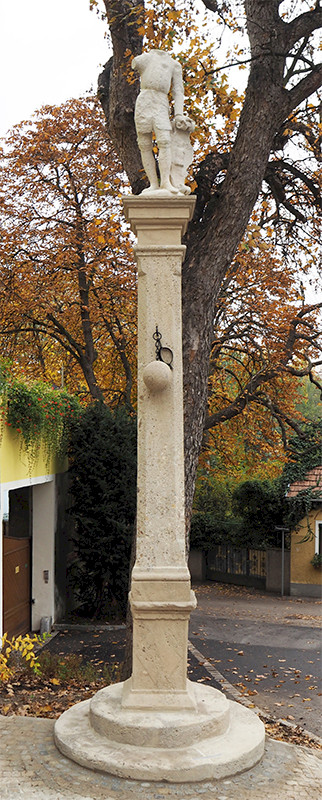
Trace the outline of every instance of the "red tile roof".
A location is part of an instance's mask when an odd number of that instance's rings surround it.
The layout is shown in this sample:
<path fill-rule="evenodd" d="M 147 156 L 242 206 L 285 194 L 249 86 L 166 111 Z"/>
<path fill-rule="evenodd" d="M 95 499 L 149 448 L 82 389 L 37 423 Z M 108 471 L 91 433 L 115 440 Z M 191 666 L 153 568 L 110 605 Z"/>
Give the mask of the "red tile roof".
<path fill-rule="evenodd" d="M 322 465 L 309 471 L 306 475 L 304 479 L 296 481 L 290 485 L 286 495 L 287 498 L 294 497 L 301 491 L 312 488 L 316 490 L 316 494 L 322 498 Z"/>

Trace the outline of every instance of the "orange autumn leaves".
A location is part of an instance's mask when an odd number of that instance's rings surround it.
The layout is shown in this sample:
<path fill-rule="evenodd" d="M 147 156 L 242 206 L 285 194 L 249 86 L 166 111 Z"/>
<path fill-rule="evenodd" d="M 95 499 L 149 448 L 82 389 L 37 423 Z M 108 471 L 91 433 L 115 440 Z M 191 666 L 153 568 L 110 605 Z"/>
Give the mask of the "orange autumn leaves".
<path fill-rule="evenodd" d="M 15 127 L 3 145 L 0 164 L 0 352 L 13 360 L 18 373 L 24 367 L 27 377 L 41 377 L 55 385 L 65 382 L 68 389 L 87 399 L 101 396 L 110 405 L 125 401 L 130 408 L 136 403 L 136 275 L 132 247 L 133 241 L 122 215 L 120 189 L 127 182 L 106 133 L 103 115 L 95 98 L 71 100 L 60 107 L 43 107 L 31 121 Z M 313 335 L 317 311 L 303 307 L 294 265 L 278 257 L 272 235 L 260 225 L 262 209 L 259 202 L 236 257 L 227 272 L 216 309 L 209 383 L 209 414 L 211 426 L 207 441 L 208 447 L 214 447 L 226 471 L 251 470 L 254 466 L 273 477 L 284 459 L 282 438 L 288 419 L 301 420 L 296 405 L 299 372 L 319 356 Z M 227 414 L 233 404 L 237 413 Z M 311 340 L 308 325 L 313 325 Z"/>
<path fill-rule="evenodd" d="M 39 375 L 55 383 L 63 367 L 65 381 L 70 390 L 94 397 L 103 396 L 108 403 L 124 398 L 131 404 L 136 338 L 136 279 L 131 236 L 121 214 L 120 187 L 124 180 L 120 165 L 105 131 L 103 115 L 95 98 L 71 100 L 60 107 L 46 106 L 36 113 L 31 121 L 15 127 L 4 143 L 1 155 L 0 258 L 0 278 L 1 352 L 25 367 L 28 375 Z"/>
<path fill-rule="evenodd" d="M 243 480 L 255 473 L 258 478 L 275 478 L 286 458 L 285 445 L 290 432 L 297 429 L 304 419 L 299 403 L 302 383 L 301 378 L 308 374 L 311 366 L 321 360 L 321 340 L 318 334 L 320 315 L 319 304 L 314 305 L 305 304 L 299 292 L 299 281 L 291 264 L 280 260 L 268 238 L 257 237 L 256 246 L 244 248 L 245 239 L 249 244 L 249 230 L 227 273 L 216 309 L 213 344 L 210 368 L 207 431 L 203 461 L 208 458 L 209 452 L 217 452 L 216 468 L 224 480 L 228 476 Z"/>

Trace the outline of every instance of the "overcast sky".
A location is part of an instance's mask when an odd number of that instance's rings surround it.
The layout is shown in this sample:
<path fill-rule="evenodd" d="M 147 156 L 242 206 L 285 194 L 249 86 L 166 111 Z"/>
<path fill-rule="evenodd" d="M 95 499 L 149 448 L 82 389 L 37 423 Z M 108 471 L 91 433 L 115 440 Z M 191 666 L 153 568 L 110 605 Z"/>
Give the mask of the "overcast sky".
<path fill-rule="evenodd" d="M 0 136 L 4 135 L 11 126 L 23 119 L 29 119 L 33 112 L 44 104 L 59 104 L 71 97 L 78 97 L 92 87 L 96 90 L 97 78 L 102 66 L 109 58 L 108 43 L 104 37 L 106 26 L 95 13 L 89 10 L 89 0 L 5 0 L 0 0 L 0 73 L 1 77 L 0 94 Z"/>

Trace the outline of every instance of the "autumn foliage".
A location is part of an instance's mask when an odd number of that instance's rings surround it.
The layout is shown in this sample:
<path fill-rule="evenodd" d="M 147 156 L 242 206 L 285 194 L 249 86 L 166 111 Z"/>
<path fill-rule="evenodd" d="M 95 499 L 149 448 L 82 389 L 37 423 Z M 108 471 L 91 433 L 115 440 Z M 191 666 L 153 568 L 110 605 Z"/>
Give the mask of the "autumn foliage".
<path fill-rule="evenodd" d="M 122 217 L 120 201 L 120 187 L 124 180 L 119 162 L 104 129 L 103 115 L 95 98 L 71 100 L 60 107 L 43 107 L 32 120 L 16 126 L 3 144 L 0 166 L 0 218 L 1 234 L 0 257 L 0 288 L 1 354 L 13 358 L 17 369 L 25 368 L 28 376 L 40 376 L 56 385 L 62 383 L 82 397 L 103 398 L 110 403 L 122 401 L 131 406 L 136 337 L 136 275 L 129 232 Z"/>
<path fill-rule="evenodd" d="M 181 62 L 186 90 L 185 110 L 195 120 L 194 158 L 189 182 L 196 195 L 196 211 L 186 239 L 187 254 L 182 272 L 187 474 L 192 485 L 203 428 L 203 461 L 215 449 L 217 465 L 238 475 L 255 467 L 271 477 L 278 472 L 285 457 L 284 449 L 291 431 L 299 433 L 303 417 L 297 406 L 301 379 L 306 376 L 319 385 L 318 365 L 322 362 L 318 331 L 321 303 L 313 290 L 319 278 L 316 267 L 319 255 L 319 188 L 317 158 L 321 139 L 316 97 L 311 89 L 315 79 L 310 33 L 319 25 L 309 12 L 297 23 L 294 17 L 301 3 L 285 16 L 284 106 L 274 119 L 264 104 L 271 102 L 274 110 L 283 102 L 278 94 L 275 104 L 264 89 L 254 98 L 263 117 L 252 109 L 256 78 L 250 80 L 246 95 L 230 77 L 230 66 L 265 82 L 279 55 L 269 48 L 260 57 L 253 55 L 276 3 L 269 1 L 260 11 L 264 18 L 257 31 L 252 30 L 250 3 L 183 2 L 183 0 L 90 1 L 101 12 L 105 6 L 114 53 L 99 81 L 99 95 L 107 120 L 108 133 L 97 101 L 92 97 L 70 101 L 59 108 L 45 107 L 32 120 L 15 127 L 2 147 L 0 189 L 0 351 L 13 359 L 13 369 L 25 367 L 27 376 L 41 376 L 56 385 L 62 381 L 81 397 L 103 399 L 111 405 L 124 403 L 131 409 L 135 403 L 136 362 L 136 274 L 132 251 L 132 238 L 122 216 L 120 189 L 128 190 L 125 169 L 134 192 L 142 188 L 145 179 L 133 132 L 133 109 L 139 82 L 131 70 L 131 57 L 143 48 L 160 47 L 173 51 Z M 311 283 L 310 301 L 305 288 Z M 301 39 L 301 25 L 308 38 Z M 221 43 L 228 40 L 228 54 Z"/>

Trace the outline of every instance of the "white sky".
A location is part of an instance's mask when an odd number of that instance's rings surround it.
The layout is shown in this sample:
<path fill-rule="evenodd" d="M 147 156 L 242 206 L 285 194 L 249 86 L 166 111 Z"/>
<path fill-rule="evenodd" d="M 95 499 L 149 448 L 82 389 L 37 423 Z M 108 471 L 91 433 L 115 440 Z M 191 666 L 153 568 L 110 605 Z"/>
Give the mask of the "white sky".
<path fill-rule="evenodd" d="M 109 58 L 108 44 L 104 36 L 108 26 L 89 8 L 89 0 L 0 0 L 0 73 L 1 77 L 0 94 L 0 136 L 4 135 L 11 126 L 23 119 L 29 119 L 34 111 L 44 104 L 59 104 L 72 97 L 78 97 L 92 87 L 96 92 L 97 78 L 102 66 Z"/>

